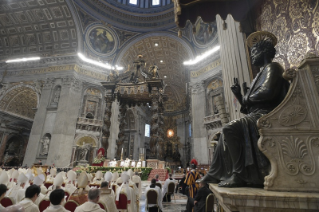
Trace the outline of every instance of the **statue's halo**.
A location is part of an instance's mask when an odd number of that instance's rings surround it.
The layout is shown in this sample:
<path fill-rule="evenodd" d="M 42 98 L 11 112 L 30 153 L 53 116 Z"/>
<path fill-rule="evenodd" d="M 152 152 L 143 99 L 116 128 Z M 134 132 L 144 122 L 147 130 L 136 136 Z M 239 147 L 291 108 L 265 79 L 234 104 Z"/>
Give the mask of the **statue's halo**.
<path fill-rule="evenodd" d="M 246 45 L 251 48 L 254 45 L 260 41 L 265 40 L 266 40 L 272 43 L 274 47 L 277 43 L 277 39 L 275 35 L 269 32 L 265 31 L 258 31 L 249 35 L 247 39 L 246 40 Z"/>

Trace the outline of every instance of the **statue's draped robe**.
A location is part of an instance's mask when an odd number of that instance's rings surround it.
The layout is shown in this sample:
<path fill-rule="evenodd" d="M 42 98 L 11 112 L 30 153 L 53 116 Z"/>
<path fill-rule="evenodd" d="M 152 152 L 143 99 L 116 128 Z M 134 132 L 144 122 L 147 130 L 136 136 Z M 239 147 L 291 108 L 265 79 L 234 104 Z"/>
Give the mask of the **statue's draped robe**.
<path fill-rule="evenodd" d="M 245 117 L 232 121 L 223 127 L 222 133 L 215 151 L 211 167 L 207 176 L 205 176 L 204 181 L 211 182 L 218 180 L 224 180 L 235 174 L 244 181 L 247 183 L 262 185 L 264 181 L 264 177 L 269 174 L 270 165 L 269 161 L 261 152 L 258 148 L 257 144 L 259 137 L 257 122 L 260 117 L 270 112 L 282 102 L 289 88 L 289 83 L 282 78 L 283 68 L 277 63 L 274 62 L 267 65 L 257 75 L 253 81 L 250 88 L 244 96 L 241 111 L 242 113 L 247 114 Z"/>

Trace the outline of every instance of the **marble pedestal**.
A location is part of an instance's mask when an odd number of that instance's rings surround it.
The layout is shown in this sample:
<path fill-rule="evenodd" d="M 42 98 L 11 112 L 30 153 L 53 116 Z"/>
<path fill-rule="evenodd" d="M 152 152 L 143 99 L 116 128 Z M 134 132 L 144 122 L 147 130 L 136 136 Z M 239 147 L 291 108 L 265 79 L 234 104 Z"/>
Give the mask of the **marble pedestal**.
<path fill-rule="evenodd" d="M 158 166 L 159 169 L 164 169 L 165 167 L 165 161 L 159 161 Z"/>
<path fill-rule="evenodd" d="M 312 212 L 319 211 L 319 193 L 291 192 L 285 192 L 267 191 L 261 188 L 221 188 L 216 184 L 209 184 L 210 189 L 211 189 L 218 201 L 218 202 L 225 212 L 302 212 L 307 211 Z"/>
<path fill-rule="evenodd" d="M 147 167 L 150 168 L 157 169 L 158 167 L 159 160 L 157 159 L 148 159 L 146 160 L 147 164 Z"/>

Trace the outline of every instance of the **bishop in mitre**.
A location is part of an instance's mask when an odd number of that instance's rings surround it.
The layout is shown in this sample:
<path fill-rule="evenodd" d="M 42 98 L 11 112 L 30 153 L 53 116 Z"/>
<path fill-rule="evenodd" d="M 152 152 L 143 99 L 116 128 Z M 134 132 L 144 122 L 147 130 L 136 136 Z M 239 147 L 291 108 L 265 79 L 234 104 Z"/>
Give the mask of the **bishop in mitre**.
<path fill-rule="evenodd" d="M 116 196 L 116 204 L 119 204 L 119 198 L 121 193 L 123 193 L 127 196 L 128 204 L 128 212 L 137 212 L 137 205 L 136 196 L 133 189 L 129 186 L 129 181 L 130 177 L 126 172 L 122 172 L 121 177 L 123 183 L 122 184 L 118 189 L 117 187 Z"/>
<path fill-rule="evenodd" d="M 100 196 L 100 200 L 106 207 L 108 212 L 109 211 L 117 211 L 117 208 L 115 204 L 115 197 L 114 192 L 111 187 L 110 189 L 110 185 L 112 178 L 112 173 L 110 172 L 106 172 L 104 176 L 104 180 L 106 180 L 101 183 L 100 191 L 101 190 Z"/>

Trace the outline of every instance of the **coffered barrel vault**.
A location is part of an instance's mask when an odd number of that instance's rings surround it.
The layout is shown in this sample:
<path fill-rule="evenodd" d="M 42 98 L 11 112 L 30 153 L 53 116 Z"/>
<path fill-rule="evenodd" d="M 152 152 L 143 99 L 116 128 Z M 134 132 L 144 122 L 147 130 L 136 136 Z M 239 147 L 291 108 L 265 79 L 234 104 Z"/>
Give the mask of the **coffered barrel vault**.
<path fill-rule="evenodd" d="M 1 2 L 0 9 L 0 57 L 4 58 L 17 57 L 28 54 L 28 55 L 49 56 L 59 54 L 68 54 L 76 52 L 78 44 L 78 39 L 75 21 L 67 3 L 65 0 L 13 0 L 9 1 Z"/>

